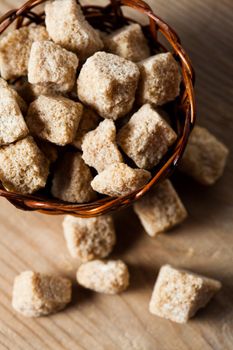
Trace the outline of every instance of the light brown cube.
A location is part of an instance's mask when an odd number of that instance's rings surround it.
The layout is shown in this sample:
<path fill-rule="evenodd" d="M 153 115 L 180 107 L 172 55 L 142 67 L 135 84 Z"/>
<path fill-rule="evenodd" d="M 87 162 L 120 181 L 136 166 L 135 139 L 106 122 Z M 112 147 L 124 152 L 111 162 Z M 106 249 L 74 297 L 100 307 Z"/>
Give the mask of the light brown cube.
<path fill-rule="evenodd" d="M 157 280 L 155 284 L 149 307 L 151 313 L 178 323 L 186 323 L 189 318 L 193 317 L 198 310 L 206 305 L 210 300 L 221 288 L 221 284 L 219 281 L 195 274 L 185 270 L 177 269 L 169 265 L 164 265 L 160 270 Z"/>
<path fill-rule="evenodd" d="M 27 27 L 23 27 L 17 30 L 9 32 L 6 36 L 1 39 L 0 44 L 0 67 L 1 75 L 5 80 L 14 79 L 26 75 L 28 70 L 28 62 L 31 48 L 33 41 L 39 41 L 48 40 L 48 34 L 46 30 L 43 26 L 33 25 Z"/>
<path fill-rule="evenodd" d="M 105 49 L 109 52 L 134 62 L 137 62 L 145 59 L 150 56 L 150 50 L 146 39 L 139 24 L 134 23 L 126 26 L 112 33 L 104 38 Z"/>
<path fill-rule="evenodd" d="M 117 141 L 123 150 L 135 163 L 139 168 L 150 169 L 157 165 L 162 158 L 166 153 L 171 145 L 176 141 L 177 135 L 157 111 L 153 109 L 151 105 L 145 104 L 132 116 L 128 123 L 121 128 L 117 136 Z"/>
<path fill-rule="evenodd" d="M 53 43 L 49 41 L 44 41 L 42 42 L 34 42 L 32 45 L 28 66 L 28 81 L 33 84 L 46 85 L 52 87 L 58 91 L 64 92 L 72 90 L 75 83 L 76 77 L 76 72 L 78 65 L 79 61 L 77 57 L 74 53 L 68 51 Z"/>
<path fill-rule="evenodd" d="M 91 55 L 103 48 L 103 43 L 98 32 L 86 21 L 81 9 L 75 0 L 67 0 L 63 1 L 58 0 L 51 2 L 47 2 L 45 7 L 46 19 L 45 17 L 46 26 L 50 36 L 54 42 L 71 51 L 75 52 L 82 61 Z"/>
<path fill-rule="evenodd" d="M 0 146 L 9 144 L 18 140 L 25 137 L 28 133 L 28 129 L 23 117 L 20 106 L 24 111 L 26 107 L 24 102 L 19 96 L 7 83 L 7 82 L 0 78 Z"/>
<path fill-rule="evenodd" d="M 65 237 L 67 246 L 70 253 L 73 258 L 77 258 L 84 262 L 95 259 L 107 257 L 111 252 L 116 241 L 115 231 L 113 221 L 111 215 L 106 215 L 93 218 L 81 218 L 70 216 L 66 216 L 63 222 L 64 235 Z"/>
<path fill-rule="evenodd" d="M 87 165 L 84 162 L 81 156 L 81 153 L 71 152 L 66 152 L 63 156 L 58 162 L 53 179 L 51 192 L 53 196 L 64 201 L 74 203 L 83 203 L 88 202 L 94 200 L 96 196 L 90 185 L 93 178 L 92 177 L 91 172 Z"/>
<path fill-rule="evenodd" d="M 66 305 L 71 301 L 72 287 L 71 281 L 66 278 L 54 276 L 46 275 L 30 271 L 25 271 L 16 277 L 14 282 L 12 304 L 13 308 L 22 315 L 28 317 L 34 317 L 45 316 L 59 311 L 65 308 Z"/>
<path fill-rule="evenodd" d="M 100 116 L 106 118 L 115 120 L 127 114 L 131 109 L 135 100 L 135 92 L 138 84 L 139 74 L 139 70 L 136 64 L 118 56 L 103 52 L 98 52 L 91 57 L 87 59 L 81 70 L 77 83 L 77 90 L 79 99 L 85 104 L 97 111 Z"/>
<path fill-rule="evenodd" d="M 151 190 L 141 199 L 134 204 L 134 209 L 138 216 L 145 230 L 151 237 L 155 237 L 160 233 L 164 232 L 183 222 L 187 216 L 187 212 L 179 197 L 174 188 L 169 180 L 166 180 L 156 186 Z"/>
<path fill-rule="evenodd" d="M 123 162 L 122 156 L 117 146 L 116 141 L 116 130 L 113 120 L 103 120 L 95 130 L 91 131 L 85 135 L 82 145 L 83 156 L 82 156 L 86 164 L 95 168 L 98 172 L 102 172 L 105 168 L 112 164 L 117 163 Z"/>
<path fill-rule="evenodd" d="M 32 137 L 28 137 L 13 144 L 0 148 L 0 179 L 5 188 L 10 191 L 15 191 L 24 194 L 30 194 L 44 187 L 45 187 L 49 171 L 49 162 L 37 146 Z"/>
<path fill-rule="evenodd" d="M 150 180 L 151 176 L 150 172 L 142 169 L 134 169 L 123 163 L 116 163 L 109 166 L 102 172 L 95 177 L 91 183 L 92 188 L 99 193 L 104 194 L 109 196 L 118 197 L 126 195 L 141 188 Z"/>
<path fill-rule="evenodd" d="M 41 138 L 61 146 L 63 146 L 72 142 L 76 134 L 80 120 L 82 115 L 83 109 L 82 105 L 71 100 L 60 96 L 58 97 L 45 96 L 41 95 L 38 99 L 31 103 L 29 107 L 28 112 L 26 119 L 26 122 L 30 131 L 33 135 Z"/>
<path fill-rule="evenodd" d="M 204 185 L 213 185 L 223 174 L 229 152 L 226 146 L 221 142 L 212 134 L 208 130 L 204 128 L 196 125 L 192 132 L 186 149 L 180 164 L 180 170 L 184 172 L 194 178 L 195 180 Z"/>
<path fill-rule="evenodd" d="M 77 274 L 77 280 L 80 285 L 86 288 L 90 289 L 99 293 L 111 294 L 115 294 L 123 292 L 127 288 L 129 284 L 129 274 L 128 269 L 126 265 L 123 261 L 119 260 L 115 261 L 111 260 L 107 261 L 95 260 L 82 264 L 79 268 Z"/>
<path fill-rule="evenodd" d="M 139 65 L 141 76 L 138 89 L 138 99 L 140 104 L 150 103 L 156 106 L 160 106 L 172 101 L 179 95 L 180 91 L 181 75 L 178 64 L 173 57 L 171 53 L 162 53 L 151 57 L 145 60 L 140 62 Z"/>

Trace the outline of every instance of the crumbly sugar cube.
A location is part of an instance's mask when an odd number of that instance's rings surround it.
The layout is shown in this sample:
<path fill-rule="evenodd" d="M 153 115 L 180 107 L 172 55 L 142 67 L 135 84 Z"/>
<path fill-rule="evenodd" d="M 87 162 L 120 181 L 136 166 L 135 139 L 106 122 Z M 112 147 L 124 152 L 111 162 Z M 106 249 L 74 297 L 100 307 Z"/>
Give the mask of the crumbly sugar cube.
<path fill-rule="evenodd" d="M 132 108 L 135 98 L 135 94 L 138 83 L 140 73 L 136 64 L 118 56 L 104 52 L 98 52 L 91 57 L 87 59 L 80 72 L 77 83 L 77 91 L 79 99 L 85 104 L 97 111 L 98 114 L 104 118 L 115 120 L 127 114 Z"/>
<path fill-rule="evenodd" d="M 178 323 L 185 323 L 201 308 L 205 307 L 210 300 L 221 288 L 221 284 L 219 281 L 195 274 L 185 270 L 177 269 L 169 265 L 163 265 L 161 268 L 156 282 L 154 288 L 150 302 L 149 309 L 151 313 Z"/>
<path fill-rule="evenodd" d="M 83 158 L 86 164 L 95 168 L 99 174 L 101 172 L 110 165 L 115 163 L 119 163 L 123 162 L 122 156 L 117 146 L 116 141 L 116 128 L 113 121 L 105 119 L 107 120 L 102 121 L 96 129 L 86 134 L 81 147 L 83 152 Z"/>
<path fill-rule="evenodd" d="M 60 96 L 56 97 L 46 96 L 40 95 L 38 99 L 31 103 L 29 107 L 28 112 L 26 119 L 26 122 L 30 131 L 33 135 L 41 138 L 61 146 L 63 146 L 72 142 L 76 134 L 80 120 L 82 115 L 83 109 L 82 105 L 64 97 Z"/>
<path fill-rule="evenodd" d="M 30 194 L 44 187 L 45 187 L 49 171 L 49 162 L 47 159 L 37 146 L 32 137 L 30 136 L 14 143 L 0 148 L 0 180 L 5 188 L 10 191 L 15 191 L 24 194 Z"/>
<path fill-rule="evenodd" d="M 223 174 L 229 152 L 226 146 L 221 142 L 212 134 L 208 130 L 204 128 L 196 125 L 190 136 L 187 147 L 181 160 L 179 169 L 194 178 L 195 180 L 204 185 L 213 185 Z"/>
<path fill-rule="evenodd" d="M 160 106 L 172 101 L 179 95 L 180 91 L 181 75 L 178 64 L 173 57 L 171 53 L 162 53 L 151 57 L 145 60 L 140 62 L 139 65 L 141 76 L 139 83 L 138 90 L 138 100 L 140 104 L 150 103 L 156 106 Z"/>
<path fill-rule="evenodd" d="M 169 180 L 165 180 L 160 184 L 158 184 L 155 188 L 151 190 L 141 199 L 134 204 L 134 209 L 140 220 L 145 230 L 151 237 L 155 237 L 160 233 L 164 232 L 183 222 L 187 216 L 187 212 L 178 195 L 174 188 Z"/>
<path fill-rule="evenodd" d="M 176 141 L 177 137 L 176 133 L 172 129 L 156 110 L 154 110 L 150 104 L 145 104 L 132 116 L 128 123 L 121 128 L 117 136 L 118 143 L 126 154 L 132 159 L 139 168 L 150 169 L 157 165 L 162 158 L 166 153 L 171 145 Z"/>
<path fill-rule="evenodd" d="M 54 174 L 51 191 L 53 196 L 64 201 L 74 203 L 82 203 L 89 202 L 95 199 L 96 195 L 91 186 L 92 177 L 91 172 L 89 168 L 84 162 L 81 156 L 81 153 L 75 152 L 66 152 L 63 156 L 58 162 L 57 167 Z"/>
<path fill-rule="evenodd" d="M 52 2 L 48 2 L 45 7 L 46 18 L 45 19 L 47 29 L 49 34 L 53 41 L 70 51 L 75 52 L 82 61 L 96 52 L 103 49 L 103 43 L 98 32 L 87 22 L 80 7 L 75 0 L 69 0 L 63 1 L 57 0 Z"/>
<path fill-rule="evenodd" d="M 92 188 L 96 191 L 102 194 L 115 197 L 123 196 L 128 194 L 141 188 L 150 180 L 151 176 L 150 172 L 142 169 L 134 169 L 123 163 L 115 163 L 106 168 L 104 171 L 95 176 L 91 184 Z"/>
<path fill-rule="evenodd" d="M 100 117 L 98 116 L 96 112 L 86 107 L 84 107 L 83 110 L 83 112 L 79 126 L 74 139 L 72 143 L 72 145 L 81 150 L 81 146 L 83 142 L 84 137 L 88 132 L 93 130 L 96 129 L 100 121 Z"/>
<path fill-rule="evenodd" d="M 150 56 L 150 50 L 146 39 L 139 24 L 134 23 L 126 26 L 112 33 L 104 38 L 105 49 L 109 52 L 134 62 L 142 61 Z"/>
<path fill-rule="evenodd" d="M 76 77 L 76 72 L 79 62 L 78 58 L 75 54 L 64 49 L 50 41 L 45 41 L 41 42 L 34 42 L 32 45 L 29 59 L 28 68 L 28 81 L 32 84 L 46 85 L 52 87 L 58 91 L 64 92 L 72 90 L 75 83 Z"/>
<path fill-rule="evenodd" d="M 111 294 L 115 294 L 123 292 L 129 285 L 129 273 L 128 269 L 126 265 L 123 261 L 119 260 L 114 261 L 112 260 L 104 261 L 98 260 L 94 260 L 82 264 L 79 268 L 77 272 L 77 280 L 80 285 L 86 288 L 90 289 L 99 293 Z"/>
<path fill-rule="evenodd" d="M 0 67 L 1 75 L 5 80 L 14 79 L 28 74 L 27 73 L 29 56 L 33 41 L 39 41 L 48 40 L 48 34 L 46 30 L 43 26 L 35 25 L 30 25 L 32 26 L 25 27 L 9 32 L 6 36 L 1 39 L 0 44 Z"/>
<path fill-rule="evenodd" d="M 68 250 L 73 258 L 77 258 L 83 262 L 95 259 L 107 257 L 111 252 L 116 241 L 115 231 L 112 217 L 108 215 L 101 216 L 92 218 L 81 218 L 70 216 L 66 216 L 63 223 L 64 234 Z"/>
<path fill-rule="evenodd" d="M 14 282 L 13 291 L 12 305 L 15 310 L 24 316 L 29 317 L 36 317 L 45 316 L 59 311 L 65 308 L 65 307 L 71 300 L 72 288 L 72 284 L 69 279 L 57 276 L 45 275 L 31 271 L 25 271 L 16 277 Z"/>

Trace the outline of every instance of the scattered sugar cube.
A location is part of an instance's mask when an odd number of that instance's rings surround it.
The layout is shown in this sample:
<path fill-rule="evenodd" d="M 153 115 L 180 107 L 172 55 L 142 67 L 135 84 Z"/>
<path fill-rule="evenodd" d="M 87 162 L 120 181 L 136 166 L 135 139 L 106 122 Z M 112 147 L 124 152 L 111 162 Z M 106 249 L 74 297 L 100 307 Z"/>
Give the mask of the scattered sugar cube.
<path fill-rule="evenodd" d="M 84 60 L 91 55 L 103 48 L 103 43 L 98 32 L 86 21 L 81 9 L 75 0 L 69 0 L 63 1 L 57 0 L 52 2 L 48 2 L 45 7 L 46 19 L 45 17 L 46 26 L 50 36 L 54 42 L 71 51 L 75 52 L 81 60 Z"/>
<path fill-rule="evenodd" d="M 92 188 L 96 191 L 102 194 L 115 197 L 123 196 L 128 194 L 141 188 L 150 180 L 151 176 L 150 172 L 142 169 L 134 169 L 123 163 L 114 163 L 106 168 L 103 172 L 94 177 L 93 181 L 91 183 Z"/>
<path fill-rule="evenodd" d="M 79 61 L 77 57 L 74 53 L 68 51 L 53 43 L 49 41 L 44 41 L 42 42 L 34 42 L 32 45 L 29 59 L 28 70 L 28 81 L 33 84 L 47 85 L 52 86 L 55 90 L 63 92 L 70 91 L 73 87 L 75 83 L 76 77 L 76 70 L 78 66 Z"/>
<path fill-rule="evenodd" d="M 96 196 L 90 185 L 92 178 L 91 172 L 87 165 L 84 162 L 81 156 L 81 153 L 71 152 L 66 152 L 60 160 L 57 165 L 54 176 L 51 191 L 53 196 L 64 201 L 75 203 L 83 203 L 88 202 L 94 200 Z"/>
<path fill-rule="evenodd" d="M 81 218 L 70 216 L 66 216 L 63 222 L 64 233 L 68 249 L 72 257 L 77 258 L 84 262 L 95 259 L 107 257 L 111 252 L 116 241 L 115 231 L 113 221 L 110 215 L 106 215 L 93 218 Z"/>
<path fill-rule="evenodd" d="M 63 146 L 72 142 L 76 134 L 80 120 L 82 115 L 83 109 L 82 105 L 71 100 L 60 96 L 58 97 L 45 96 L 41 95 L 38 99 L 31 103 L 29 107 L 28 112 L 26 119 L 26 122 L 30 131 L 32 134 L 56 144 Z"/>
<path fill-rule="evenodd" d="M 14 282 L 12 304 L 13 308 L 22 315 L 28 317 L 36 317 L 48 315 L 59 311 L 65 308 L 66 305 L 71 301 L 72 287 L 71 281 L 65 278 L 61 277 L 46 275 L 30 271 L 25 271 L 16 277 Z"/>
<path fill-rule="evenodd" d="M 134 204 L 134 209 L 138 216 L 146 232 L 152 237 L 154 237 L 158 234 L 168 230 L 179 224 L 184 221 L 187 216 L 187 212 L 179 197 L 174 188 L 169 180 L 166 180 L 156 186 L 151 190 L 141 199 Z"/>
<path fill-rule="evenodd" d="M 221 287 L 221 283 L 219 281 L 195 274 L 185 270 L 177 269 L 169 265 L 164 265 L 160 270 L 157 280 L 155 284 L 149 307 L 151 313 L 178 323 L 186 323 L 188 319 L 195 315 L 198 309 L 206 306 L 215 293 L 219 291 Z"/>
<path fill-rule="evenodd" d="M 128 287 L 129 283 L 129 274 L 128 269 L 126 265 L 123 261 L 119 260 L 115 261 L 110 260 L 108 261 L 95 260 L 82 264 L 79 268 L 77 274 L 77 279 L 78 283 L 84 287 L 95 291 L 101 293 L 112 294 L 116 294 L 124 291 Z"/>
<path fill-rule="evenodd" d="M 102 121 L 99 125 L 95 130 L 91 131 L 85 135 L 82 145 L 83 156 L 82 156 L 86 164 L 95 168 L 100 174 L 103 170 L 111 164 L 123 162 L 122 156 L 117 146 L 116 141 L 116 130 L 113 120 L 107 120 Z"/>
<path fill-rule="evenodd" d="M 118 56 L 103 52 L 98 52 L 91 57 L 87 59 L 80 72 L 77 83 L 77 90 L 79 99 L 85 104 L 97 111 L 99 115 L 105 118 L 116 120 L 117 118 L 122 117 L 128 113 L 131 109 L 135 100 L 135 93 L 138 83 L 140 73 L 136 64 Z"/>
<path fill-rule="evenodd" d="M 222 176 L 226 163 L 229 152 L 226 146 L 222 143 L 212 134 L 206 129 L 197 125 L 192 132 L 186 149 L 180 164 L 180 170 L 186 173 L 195 179 L 195 180 L 204 185 L 212 185 Z"/>
<path fill-rule="evenodd" d="M 32 137 L 28 137 L 8 146 L 4 146 L 0 148 L 0 180 L 5 188 L 10 191 L 15 191 L 24 194 L 30 194 L 44 187 L 45 187 L 47 178 L 49 173 L 49 162 L 37 146 Z"/>
<path fill-rule="evenodd" d="M 145 59 L 150 56 L 150 50 L 146 39 L 139 24 L 134 23 L 126 26 L 112 33 L 104 38 L 104 42 L 106 50 L 112 53 L 134 62 L 137 62 Z"/>
<path fill-rule="evenodd" d="M 151 57 L 139 63 L 139 66 L 141 74 L 141 78 L 139 83 L 138 94 L 139 103 L 151 103 L 156 106 L 159 106 L 174 100 L 178 96 L 180 92 L 181 75 L 178 64 L 173 57 L 171 53 L 162 53 Z"/>
<path fill-rule="evenodd" d="M 157 111 L 154 110 L 151 105 L 145 104 L 133 115 L 127 124 L 122 127 L 118 134 L 117 139 L 119 144 L 123 150 L 135 163 L 139 168 L 150 169 L 157 165 L 162 158 L 166 153 L 171 145 L 176 141 L 177 135 Z"/>
<path fill-rule="evenodd" d="M 30 25 L 32 26 L 25 27 L 9 32 L 6 36 L 1 39 L 0 44 L 0 67 L 1 75 L 5 80 L 14 79 L 26 75 L 27 75 L 29 55 L 33 41 L 39 41 L 48 40 L 48 34 L 46 30 L 43 26 L 35 25 Z"/>
<path fill-rule="evenodd" d="M 24 102 L 16 92 L 8 85 L 6 81 L 0 78 L 0 146 L 9 144 L 18 140 L 25 137 L 28 133 L 28 129 L 23 117 L 20 107 L 23 109 L 26 108 Z"/>

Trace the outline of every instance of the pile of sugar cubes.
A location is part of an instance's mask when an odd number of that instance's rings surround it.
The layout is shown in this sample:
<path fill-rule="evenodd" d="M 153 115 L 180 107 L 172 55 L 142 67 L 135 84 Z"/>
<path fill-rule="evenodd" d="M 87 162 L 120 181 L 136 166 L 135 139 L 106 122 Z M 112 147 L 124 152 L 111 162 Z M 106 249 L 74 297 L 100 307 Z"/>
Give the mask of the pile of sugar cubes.
<path fill-rule="evenodd" d="M 25 194 L 31 194 L 44 189 L 57 199 L 72 203 L 85 203 L 96 200 L 100 195 L 117 197 L 128 194 L 143 187 L 151 178 L 151 171 L 177 141 L 177 134 L 172 128 L 162 109 L 166 104 L 173 101 L 179 96 L 182 77 L 178 64 L 170 52 L 152 55 L 140 24 L 130 24 L 110 34 L 100 33 L 87 22 L 76 0 L 56 0 L 47 2 L 45 6 L 45 26 L 32 24 L 10 32 L 0 40 L 0 181 L 7 190 Z M 129 286 L 129 272 L 126 264 L 120 260 L 106 260 L 117 240 L 112 216 L 106 215 L 101 217 L 86 219 L 67 216 L 63 222 L 65 239 L 71 256 L 80 260 L 81 264 L 77 272 L 77 280 L 80 286 L 102 293 L 115 294 L 123 291 Z M 217 281 L 166 265 L 162 267 L 154 289 L 150 304 L 151 313 L 179 322 L 186 322 L 199 308 L 204 306 L 221 286 Z M 15 279 L 13 294 L 13 307 L 23 315 L 33 317 L 49 314 L 63 309 L 71 299 L 71 283 L 67 278 L 46 275 L 26 270 Z M 200 126 L 196 126 L 191 136 L 179 169 L 204 185 L 213 185 L 223 173 L 228 153 L 227 148 L 209 132 Z M 183 222 L 187 216 L 187 211 L 169 179 L 165 180 L 134 205 L 134 209 L 147 233 L 152 237 L 166 231 Z"/>

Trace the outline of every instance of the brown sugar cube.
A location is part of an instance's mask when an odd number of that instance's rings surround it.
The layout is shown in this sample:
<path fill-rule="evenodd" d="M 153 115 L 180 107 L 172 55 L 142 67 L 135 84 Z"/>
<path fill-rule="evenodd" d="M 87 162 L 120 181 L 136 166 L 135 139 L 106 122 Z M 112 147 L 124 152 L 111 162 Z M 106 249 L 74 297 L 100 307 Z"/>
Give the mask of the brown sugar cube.
<path fill-rule="evenodd" d="M 157 165 L 162 158 L 167 153 L 168 149 L 177 139 L 177 135 L 159 113 L 153 109 L 151 105 L 145 104 L 132 116 L 128 123 L 121 128 L 117 136 L 117 141 L 123 150 L 135 163 L 139 168 L 150 169 Z"/>
<path fill-rule="evenodd" d="M 60 96 L 58 97 L 45 96 L 41 95 L 38 99 L 31 103 L 29 107 L 28 112 L 26 119 L 26 122 L 31 133 L 36 136 L 49 141 L 58 145 L 63 146 L 72 142 L 76 134 L 80 120 L 82 115 L 83 109 L 82 105 L 71 100 Z"/>
<path fill-rule="evenodd" d="M 155 237 L 160 233 L 164 232 L 170 229 L 184 221 L 187 216 L 187 212 L 179 197 L 174 188 L 169 180 L 166 180 L 160 184 L 156 186 L 151 190 L 141 199 L 134 204 L 134 209 L 140 220 L 145 230 L 151 237 Z"/>
<path fill-rule="evenodd" d="M 107 257 L 111 252 L 116 241 L 115 231 L 113 221 L 110 215 L 105 215 L 93 218 L 81 218 L 70 216 L 66 216 L 63 222 L 64 235 L 65 237 L 68 249 L 72 257 L 77 258 L 84 262 L 95 259 Z"/>
<path fill-rule="evenodd" d="M 123 292 L 127 288 L 129 284 L 129 274 L 128 269 L 126 265 L 123 261 L 119 260 L 115 261 L 111 260 L 107 261 L 95 260 L 89 262 L 83 263 L 79 268 L 77 274 L 77 280 L 80 285 L 84 287 L 100 293 L 111 294 L 115 294 Z"/>
<path fill-rule="evenodd" d="M 139 83 L 138 92 L 138 99 L 140 104 L 150 103 L 156 106 L 164 105 L 164 104 L 174 100 L 179 94 L 180 90 L 181 76 L 178 64 L 173 57 L 171 53 L 162 53 L 151 57 L 139 63 L 140 73 L 141 71 L 141 78 Z"/>
<path fill-rule="evenodd" d="M 84 162 L 82 158 L 80 153 L 66 152 L 63 156 L 59 161 L 56 168 L 53 180 L 52 187 L 51 191 L 53 196 L 64 201 L 75 203 L 83 203 L 88 202 L 95 199 L 96 196 L 90 185 L 93 178 L 92 177 L 91 172 L 89 168 Z"/>
<path fill-rule="evenodd" d="M 91 183 L 92 188 L 96 191 L 102 194 L 115 197 L 123 196 L 128 194 L 141 188 L 150 180 L 151 176 L 150 172 L 142 169 L 134 169 L 123 163 L 115 163 L 106 168 L 103 172 L 94 177 L 93 181 Z"/>
<path fill-rule="evenodd" d="M 82 156 L 86 164 L 95 168 L 100 174 L 103 170 L 111 164 L 123 162 L 122 156 L 117 146 L 116 141 L 116 130 L 113 120 L 107 120 L 102 121 L 99 125 L 95 130 L 91 131 L 85 135 L 82 145 L 83 156 Z"/>
<path fill-rule="evenodd" d="M 14 282 L 13 291 L 12 305 L 15 310 L 24 316 L 29 317 L 36 317 L 48 315 L 59 311 L 65 308 L 66 305 L 71 301 L 72 287 L 71 281 L 66 278 L 54 276 L 46 275 L 30 271 L 25 271 L 16 277 Z"/>
<path fill-rule="evenodd" d="M 180 164 L 180 170 L 186 173 L 195 179 L 195 180 L 204 185 L 213 185 L 223 174 L 229 152 L 226 146 L 221 142 L 212 134 L 206 129 L 197 125 L 192 132 L 186 149 Z"/>
<path fill-rule="evenodd" d="M 5 188 L 10 191 L 15 191 L 24 194 L 30 194 L 44 187 L 45 187 L 49 171 L 49 162 L 37 146 L 32 137 L 28 137 L 8 146 L 4 146 L 0 148 L 0 180 Z"/>
<path fill-rule="evenodd" d="M 161 267 L 152 295 L 149 307 L 151 313 L 178 323 L 186 323 L 188 319 L 195 315 L 198 309 L 205 307 L 210 300 L 221 288 L 221 284 L 219 281 L 195 274 L 185 270 L 177 269 L 169 265 L 165 265 Z"/>
<path fill-rule="evenodd" d="M 47 85 L 52 86 L 55 90 L 63 92 L 70 91 L 73 87 L 75 83 L 76 77 L 76 70 L 78 66 L 79 61 L 77 57 L 74 53 L 68 51 L 53 43 L 49 41 L 45 41 L 41 42 L 34 42 L 31 49 L 28 66 L 28 81 L 33 84 Z"/>
<path fill-rule="evenodd" d="M 134 62 L 137 62 L 145 59 L 150 56 L 150 50 L 146 38 L 145 38 L 140 25 L 135 23 L 126 26 L 112 33 L 104 38 L 105 49 L 110 52 L 117 55 Z"/>
<path fill-rule="evenodd" d="M 46 19 L 45 17 L 46 26 L 50 36 L 54 42 L 71 51 L 75 52 L 82 61 L 91 55 L 103 48 L 103 43 L 98 32 L 87 22 L 80 7 L 75 0 L 67 0 L 63 1 L 57 0 L 52 2 L 48 2 L 45 7 Z"/>
<path fill-rule="evenodd" d="M 135 100 L 135 92 L 137 87 L 139 76 L 139 70 L 136 64 L 118 56 L 103 52 L 98 52 L 91 57 L 87 59 L 80 72 L 77 83 L 77 91 L 79 99 L 85 104 L 97 111 L 100 116 L 106 118 L 115 120 L 127 114 L 131 109 Z"/>
<path fill-rule="evenodd" d="M 96 129 L 100 121 L 100 117 L 92 110 L 86 107 L 84 107 L 83 112 L 79 126 L 74 139 L 72 143 L 72 145 L 81 150 L 81 146 L 85 135 L 90 131 Z"/>
<path fill-rule="evenodd" d="M 35 25 L 30 25 L 32 26 L 25 27 L 9 32 L 6 36 L 1 39 L 0 44 L 0 67 L 1 75 L 5 80 L 14 79 L 26 75 L 27 75 L 29 57 L 32 44 L 35 41 L 39 41 L 48 40 L 48 34 L 43 26 Z"/>

